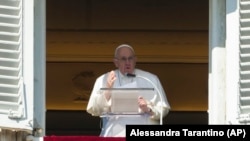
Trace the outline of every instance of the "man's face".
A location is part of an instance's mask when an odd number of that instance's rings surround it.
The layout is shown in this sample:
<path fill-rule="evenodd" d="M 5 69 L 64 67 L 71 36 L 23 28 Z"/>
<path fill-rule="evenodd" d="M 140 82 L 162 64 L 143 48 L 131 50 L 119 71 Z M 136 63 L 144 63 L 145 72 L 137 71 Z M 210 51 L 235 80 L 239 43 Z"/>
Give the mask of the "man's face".
<path fill-rule="evenodd" d="M 124 48 L 120 48 L 118 51 L 116 58 L 114 58 L 114 63 L 118 69 L 119 69 L 122 74 L 129 73 L 133 73 L 134 71 L 134 70 L 136 63 L 136 58 L 134 54 L 131 50 L 131 49 L 127 47 L 122 47 Z"/>

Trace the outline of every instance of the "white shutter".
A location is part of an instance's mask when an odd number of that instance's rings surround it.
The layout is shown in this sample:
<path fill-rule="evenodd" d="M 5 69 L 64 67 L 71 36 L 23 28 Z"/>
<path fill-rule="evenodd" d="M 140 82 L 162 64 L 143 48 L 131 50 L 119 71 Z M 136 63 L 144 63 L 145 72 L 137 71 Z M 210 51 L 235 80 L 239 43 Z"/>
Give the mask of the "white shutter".
<path fill-rule="evenodd" d="M 240 92 L 239 101 L 239 122 L 242 123 L 250 123 L 250 0 L 240 0 L 240 81 L 239 86 L 240 84 L 239 94 Z"/>
<path fill-rule="evenodd" d="M 25 127 L 27 129 L 31 129 L 30 125 L 25 121 L 26 117 L 26 112 L 23 83 L 22 66 L 23 59 L 22 48 L 22 0 L 0 0 L 0 61 L 0 120 L 0 128 L 21 128 Z"/>

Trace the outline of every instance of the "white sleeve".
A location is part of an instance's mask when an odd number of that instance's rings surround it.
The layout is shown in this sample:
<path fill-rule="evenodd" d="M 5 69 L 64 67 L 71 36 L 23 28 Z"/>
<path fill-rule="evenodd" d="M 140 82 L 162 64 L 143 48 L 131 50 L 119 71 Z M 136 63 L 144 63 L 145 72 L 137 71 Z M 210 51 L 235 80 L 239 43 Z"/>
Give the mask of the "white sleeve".
<path fill-rule="evenodd" d="M 157 94 L 156 96 L 157 98 L 150 102 L 154 103 L 150 106 L 149 106 L 152 110 L 154 114 L 150 117 L 153 119 L 158 120 L 161 118 L 161 109 L 162 111 L 162 115 L 163 117 L 167 115 L 170 109 L 170 106 L 166 97 L 165 91 L 164 90 L 162 86 L 160 81 L 156 75 L 156 78 L 154 79 L 156 86 L 159 91 L 160 94 Z M 158 96 L 161 95 L 161 98 Z M 162 105 L 161 103 L 162 101 Z"/>
<path fill-rule="evenodd" d="M 99 116 L 104 112 L 108 112 L 110 109 L 111 102 L 106 100 L 105 96 L 103 96 L 105 95 L 100 93 L 100 87 L 101 89 L 104 85 L 103 84 L 105 80 L 104 79 L 106 78 L 105 75 L 103 75 L 98 78 L 97 79 L 94 85 L 94 87 L 91 93 L 86 110 L 89 113 L 94 116 Z"/>

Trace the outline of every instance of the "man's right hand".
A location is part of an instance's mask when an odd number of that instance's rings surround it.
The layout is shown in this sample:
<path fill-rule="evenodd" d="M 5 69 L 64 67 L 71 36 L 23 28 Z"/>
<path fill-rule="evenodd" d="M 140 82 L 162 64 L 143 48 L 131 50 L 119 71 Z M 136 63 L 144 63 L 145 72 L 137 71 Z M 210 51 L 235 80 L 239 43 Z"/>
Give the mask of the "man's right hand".
<path fill-rule="evenodd" d="M 116 80 L 116 76 L 114 71 L 113 70 L 109 72 L 107 79 L 106 87 L 108 88 L 112 88 L 115 80 Z M 106 98 L 106 100 L 110 100 L 111 95 L 110 92 L 109 93 L 108 91 L 104 93 Z"/>
<path fill-rule="evenodd" d="M 113 70 L 109 72 L 107 79 L 107 85 L 106 83 L 107 88 L 112 88 L 115 80 L 116 80 L 116 76 L 114 71 Z"/>

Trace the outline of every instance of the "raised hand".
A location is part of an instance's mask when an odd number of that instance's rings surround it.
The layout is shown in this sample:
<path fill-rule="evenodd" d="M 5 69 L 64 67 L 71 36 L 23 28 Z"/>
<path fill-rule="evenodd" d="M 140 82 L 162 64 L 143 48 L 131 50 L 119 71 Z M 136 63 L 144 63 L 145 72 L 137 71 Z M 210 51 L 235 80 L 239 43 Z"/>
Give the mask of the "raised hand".
<path fill-rule="evenodd" d="M 107 88 L 112 88 L 115 80 L 116 80 L 116 76 L 114 71 L 113 70 L 109 72 L 107 79 L 107 85 L 106 83 Z"/>

